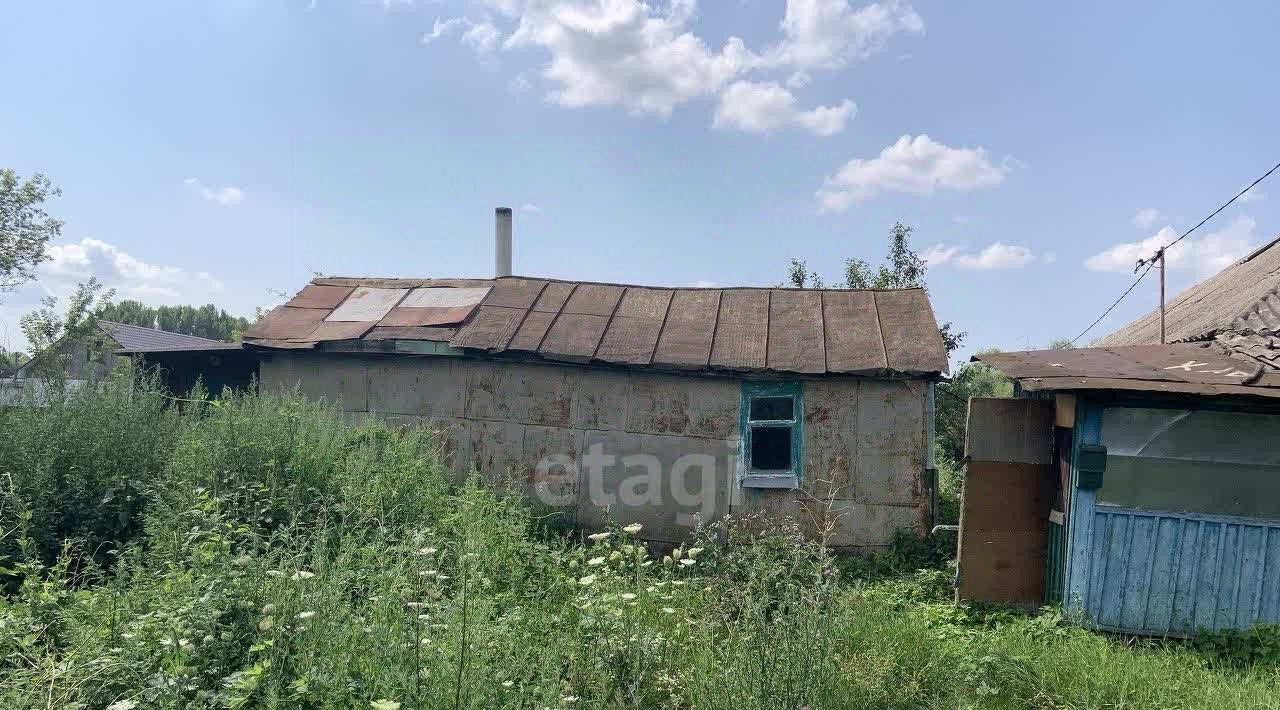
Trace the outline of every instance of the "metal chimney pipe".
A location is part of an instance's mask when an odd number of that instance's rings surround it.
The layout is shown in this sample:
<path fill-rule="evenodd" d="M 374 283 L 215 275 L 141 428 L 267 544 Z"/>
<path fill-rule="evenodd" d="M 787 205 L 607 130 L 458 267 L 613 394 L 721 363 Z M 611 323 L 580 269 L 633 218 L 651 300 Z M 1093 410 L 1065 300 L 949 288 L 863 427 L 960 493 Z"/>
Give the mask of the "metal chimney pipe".
<path fill-rule="evenodd" d="M 513 222 L 512 209 L 507 207 L 498 207 L 495 211 L 495 277 L 512 276 L 512 238 Z"/>

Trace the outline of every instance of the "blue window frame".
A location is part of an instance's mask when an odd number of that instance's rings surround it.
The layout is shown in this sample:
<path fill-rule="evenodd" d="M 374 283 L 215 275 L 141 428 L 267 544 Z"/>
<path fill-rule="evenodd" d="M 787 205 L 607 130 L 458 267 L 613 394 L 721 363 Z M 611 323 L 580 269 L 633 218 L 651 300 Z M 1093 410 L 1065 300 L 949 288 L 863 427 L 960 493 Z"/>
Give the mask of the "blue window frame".
<path fill-rule="evenodd" d="M 743 442 L 743 463 L 741 481 L 742 487 L 769 488 L 795 488 L 802 478 L 803 406 L 801 382 L 744 382 L 742 390 L 741 427 Z"/>

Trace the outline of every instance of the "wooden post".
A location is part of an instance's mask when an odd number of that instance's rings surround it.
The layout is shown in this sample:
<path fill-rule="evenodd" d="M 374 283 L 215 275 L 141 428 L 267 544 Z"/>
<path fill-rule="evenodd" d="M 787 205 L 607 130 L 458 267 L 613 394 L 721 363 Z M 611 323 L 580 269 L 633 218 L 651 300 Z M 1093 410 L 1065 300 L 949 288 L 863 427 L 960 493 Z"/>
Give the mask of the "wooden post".
<path fill-rule="evenodd" d="M 1160 342 L 1163 346 L 1166 342 L 1165 311 L 1165 253 L 1162 248 L 1158 253 L 1159 260 L 1160 280 Z"/>

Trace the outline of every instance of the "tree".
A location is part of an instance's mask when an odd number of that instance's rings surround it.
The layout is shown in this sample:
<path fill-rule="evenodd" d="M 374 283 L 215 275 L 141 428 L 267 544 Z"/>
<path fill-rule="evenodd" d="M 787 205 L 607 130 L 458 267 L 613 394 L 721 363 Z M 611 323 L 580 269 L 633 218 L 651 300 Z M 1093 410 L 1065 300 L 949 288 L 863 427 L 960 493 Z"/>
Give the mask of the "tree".
<path fill-rule="evenodd" d="M 79 343 L 93 344 L 94 321 L 109 304 L 115 291 L 107 290 L 92 276 L 88 282 L 78 285 L 75 292 L 68 298 L 65 310 L 60 310 L 58 299 L 52 295 L 42 299 L 42 307 L 21 316 L 20 326 L 30 345 L 33 362 L 32 373 L 38 378 L 51 381 L 62 381 L 71 350 Z"/>
<path fill-rule="evenodd" d="M 43 174 L 37 173 L 22 181 L 12 169 L 0 169 L 0 292 L 10 291 L 34 278 L 36 267 L 46 259 L 45 248 L 50 239 L 60 236 L 63 223 L 47 214 L 41 205 L 50 198 L 61 195 L 61 191 Z"/>
<path fill-rule="evenodd" d="M 231 315 L 211 304 L 196 307 L 188 305 L 151 307 L 134 300 L 124 300 L 106 306 L 98 316 L 104 320 L 151 328 L 157 328 L 164 331 L 224 341 L 238 340 L 240 336 L 251 324 L 247 319 Z"/>
<path fill-rule="evenodd" d="M 1074 349 L 1074 341 L 1065 337 L 1063 338 L 1052 339 L 1048 345 L 1048 349 Z"/>
<path fill-rule="evenodd" d="M 898 222 L 892 226 L 885 262 L 874 269 L 863 259 L 847 258 L 845 263 L 843 288 L 855 289 L 870 288 L 923 288 L 927 290 L 925 279 L 928 263 L 909 247 L 913 228 Z M 797 288 L 824 288 L 824 282 L 821 276 L 808 268 L 806 261 L 791 258 L 788 271 L 788 280 L 790 285 Z M 966 333 L 955 330 L 952 322 L 945 322 L 939 328 L 948 356 L 961 345 Z"/>

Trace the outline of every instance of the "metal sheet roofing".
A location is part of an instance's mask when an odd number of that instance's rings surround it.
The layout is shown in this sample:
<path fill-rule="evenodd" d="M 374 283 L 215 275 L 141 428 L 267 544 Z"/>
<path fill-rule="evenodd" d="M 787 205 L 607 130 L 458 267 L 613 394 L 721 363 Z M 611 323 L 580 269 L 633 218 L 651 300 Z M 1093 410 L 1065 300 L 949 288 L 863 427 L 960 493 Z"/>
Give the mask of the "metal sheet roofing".
<path fill-rule="evenodd" d="M 149 351 L 210 348 L 225 345 L 222 341 L 175 333 L 149 328 L 109 321 L 99 320 L 96 325 L 120 346 L 119 351 L 127 353 Z"/>
<path fill-rule="evenodd" d="M 1209 395 L 1244 395 L 1280 398 L 1280 374 L 1265 371 L 1261 365 L 1231 354 L 1214 342 L 1153 345 L 986 353 L 973 356 L 973 360 L 989 364 L 1015 380 L 1026 390 L 1124 390 Z"/>
<path fill-rule="evenodd" d="M 1276 292 L 1280 285 L 1280 236 L 1213 276 L 1184 290 L 1166 304 L 1166 340 L 1171 342 L 1208 340 L 1223 332 L 1276 334 L 1280 324 L 1280 297 Z M 1112 333 L 1095 340 L 1091 345 L 1103 347 L 1160 343 L 1159 310 L 1155 309 Z"/>
<path fill-rule="evenodd" d="M 329 340 L 428 340 L 444 342 L 457 349 L 530 355 L 549 360 L 670 369 L 821 374 L 883 374 L 936 375 L 947 371 L 946 353 L 928 298 L 922 289 L 876 290 L 819 290 L 768 288 L 667 288 L 515 277 L 490 280 L 317 278 L 289 302 L 271 312 L 245 335 L 246 342 L 258 347 L 310 348 Z M 349 300 L 375 298 L 379 307 L 348 308 Z M 342 332 L 333 331 L 335 313 L 360 316 L 361 320 L 341 320 Z"/>

